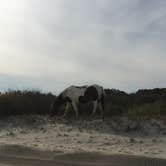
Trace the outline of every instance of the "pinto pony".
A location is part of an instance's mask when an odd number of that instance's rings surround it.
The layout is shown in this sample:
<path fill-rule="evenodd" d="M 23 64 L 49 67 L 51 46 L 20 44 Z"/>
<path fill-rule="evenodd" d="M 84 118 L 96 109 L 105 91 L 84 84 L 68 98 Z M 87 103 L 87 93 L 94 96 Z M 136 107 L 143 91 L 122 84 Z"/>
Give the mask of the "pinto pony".
<path fill-rule="evenodd" d="M 92 85 L 90 86 L 71 86 L 67 88 L 62 92 L 60 93 L 52 104 L 51 109 L 51 114 L 56 114 L 59 110 L 62 105 L 66 108 L 62 117 L 65 117 L 67 114 L 69 110 L 69 106 L 71 105 L 75 113 L 76 117 L 77 119 L 79 115 L 79 113 L 78 106 L 80 102 L 85 104 L 88 103 L 93 103 L 93 109 L 92 114 L 93 116 L 96 112 L 98 105 L 101 111 L 102 119 L 104 119 L 104 96 L 105 96 L 103 87 L 98 85 Z"/>

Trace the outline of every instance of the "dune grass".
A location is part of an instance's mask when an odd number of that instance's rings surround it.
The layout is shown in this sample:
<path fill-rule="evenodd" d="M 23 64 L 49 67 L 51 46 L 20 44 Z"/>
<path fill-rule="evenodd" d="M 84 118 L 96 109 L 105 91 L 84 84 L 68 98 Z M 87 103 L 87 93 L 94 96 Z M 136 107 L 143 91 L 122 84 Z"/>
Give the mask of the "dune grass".
<path fill-rule="evenodd" d="M 110 117 L 116 115 L 126 115 L 132 117 L 150 116 L 153 117 L 166 116 L 166 89 L 156 89 L 144 90 L 140 90 L 135 93 L 129 94 L 125 93 L 125 92 L 114 89 L 105 89 L 106 94 L 105 99 L 105 115 Z M 27 90 L 19 91 L 21 90 L 13 91 L 15 90 L 10 90 L 4 93 L 0 93 L 0 116 L 6 116 L 22 114 L 48 114 L 50 110 L 50 106 L 53 101 L 55 100 L 56 96 L 50 93 L 43 93 L 39 91 L 31 90 Z M 84 107 L 84 111 L 86 108 L 88 115 L 89 113 L 88 109 L 91 109 L 91 107 L 89 104 L 87 107 L 88 108 Z"/>
<path fill-rule="evenodd" d="M 38 114 L 44 114 L 48 113 L 49 109 L 50 109 L 50 105 L 53 101 L 55 97 L 55 96 L 50 93 L 46 94 L 42 93 L 38 91 L 30 91 L 26 90 L 22 91 L 13 91 L 11 90 L 0 94 L 0 116 L 5 116 L 21 114 L 33 114 L 31 113 Z"/>
<path fill-rule="evenodd" d="M 111 90 L 107 89 L 106 92 L 106 113 L 110 115 L 126 115 L 132 117 L 155 117 L 166 116 L 166 89 L 160 89 L 138 90 L 136 93 L 128 94 L 124 92 L 117 90 Z"/>

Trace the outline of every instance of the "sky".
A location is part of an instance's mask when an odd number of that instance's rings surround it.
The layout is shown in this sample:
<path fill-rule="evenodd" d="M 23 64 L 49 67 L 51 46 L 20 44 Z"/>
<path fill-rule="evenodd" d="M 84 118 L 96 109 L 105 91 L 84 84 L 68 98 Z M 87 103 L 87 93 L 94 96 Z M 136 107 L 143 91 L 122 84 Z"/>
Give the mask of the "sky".
<path fill-rule="evenodd" d="M 105 88 L 112 88 L 132 92 L 139 89 L 152 88 L 159 88 L 166 87 L 166 45 L 166 0 L 69 0 L 0 0 L 0 91 L 4 91 L 8 89 L 33 89 L 48 92 L 58 93 L 70 85 L 100 84 Z"/>

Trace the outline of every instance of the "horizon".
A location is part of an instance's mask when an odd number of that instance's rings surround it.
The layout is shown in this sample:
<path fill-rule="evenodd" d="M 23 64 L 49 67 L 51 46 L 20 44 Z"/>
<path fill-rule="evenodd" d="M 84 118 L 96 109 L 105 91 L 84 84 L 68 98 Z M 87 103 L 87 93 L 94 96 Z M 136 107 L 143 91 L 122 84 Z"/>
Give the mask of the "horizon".
<path fill-rule="evenodd" d="M 56 96 L 60 94 L 61 92 L 67 88 L 69 87 L 65 87 L 65 88 L 60 91 L 61 90 L 53 91 L 44 90 L 37 88 L 39 89 L 35 88 L 37 89 L 33 88 L 29 88 L 19 89 L 9 89 L 11 88 L 4 90 L 0 91 L 0 94 L 8 93 L 8 92 L 10 93 L 19 91 L 24 92 L 24 91 L 29 92 L 37 92 L 45 94 L 49 94 L 50 93 Z M 131 94 L 137 93 L 138 91 L 142 91 L 146 90 L 144 91 L 148 90 L 149 91 L 158 89 L 161 90 L 165 90 L 166 88 L 163 87 L 159 88 L 155 87 L 157 88 L 152 88 L 138 89 L 135 91 L 129 91 L 131 92 L 123 90 L 114 88 L 104 87 L 103 86 L 104 90 L 116 90 L 122 92 L 123 92 L 130 95 Z M 73 86 L 72 84 L 71 86 Z"/>
<path fill-rule="evenodd" d="M 166 65 L 165 47 L 166 37 L 165 31 L 166 25 L 166 1 L 160 0 L 153 0 L 149 1 L 139 0 L 119 0 L 118 2 L 114 0 L 95 0 L 89 1 L 73 0 L 69 1 L 65 0 L 39 0 L 6 0 L 0 2 L 0 62 L 0 92 L 10 89 L 18 90 L 31 89 L 47 92 L 58 93 L 70 85 L 100 84 L 105 88 L 118 89 L 128 93 L 135 92 L 139 89 L 165 88 L 166 78 L 165 79 Z"/>

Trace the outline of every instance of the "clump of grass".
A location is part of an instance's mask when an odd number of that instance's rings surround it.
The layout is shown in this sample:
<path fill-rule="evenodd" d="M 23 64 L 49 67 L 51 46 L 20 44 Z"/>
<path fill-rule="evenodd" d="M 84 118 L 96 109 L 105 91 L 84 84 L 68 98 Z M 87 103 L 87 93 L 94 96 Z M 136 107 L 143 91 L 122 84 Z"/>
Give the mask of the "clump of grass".
<path fill-rule="evenodd" d="M 156 117 L 156 118 L 161 116 L 165 116 L 166 114 L 166 102 L 162 100 L 158 100 L 160 101 L 156 101 L 152 103 L 147 103 L 136 105 L 131 108 L 129 108 L 127 114 L 128 112 L 128 116 L 133 117 Z"/>
<path fill-rule="evenodd" d="M 118 115 L 125 114 L 127 109 L 129 108 L 131 103 L 130 96 L 130 95 L 122 91 L 121 91 L 114 89 L 106 89 L 105 92 L 106 92 L 105 103 L 105 110 L 106 114 L 111 116 L 114 115 Z"/>
<path fill-rule="evenodd" d="M 22 91 L 14 91 L 10 90 L 10 91 L 3 93 L 0 94 L 0 116 L 5 116 L 21 114 L 44 114 L 48 113 L 50 106 L 51 102 L 54 100 L 55 96 L 50 93 L 46 94 L 42 93 L 38 91 L 30 91 L 26 90 Z"/>
<path fill-rule="evenodd" d="M 136 93 L 128 94 L 122 91 L 112 89 L 112 90 L 109 89 L 105 90 L 106 94 L 106 113 L 109 115 L 120 115 L 124 114 L 133 118 L 146 117 L 151 117 L 166 116 L 166 89 L 160 89 L 156 88 L 158 89 L 140 90 L 139 89 Z"/>

